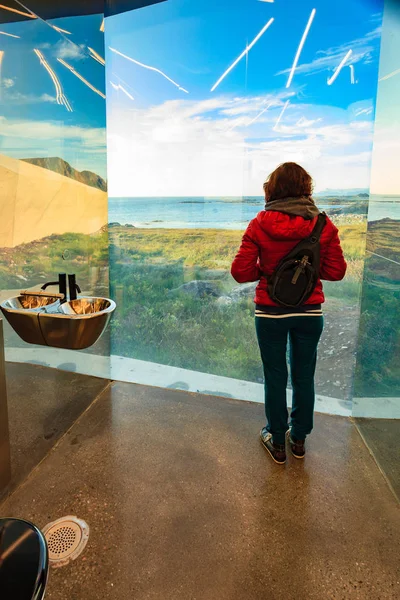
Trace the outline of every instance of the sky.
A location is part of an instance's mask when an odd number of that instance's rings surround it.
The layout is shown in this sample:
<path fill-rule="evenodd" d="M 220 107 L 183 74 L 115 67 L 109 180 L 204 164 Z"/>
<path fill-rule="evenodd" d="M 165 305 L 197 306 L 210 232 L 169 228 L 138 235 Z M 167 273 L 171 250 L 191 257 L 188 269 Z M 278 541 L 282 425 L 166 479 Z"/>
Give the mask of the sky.
<path fill-rule="evenodd" d="M 49 22 L 71 33 L 58 32 L 40 19 L 0 26 L 0 152 L 17 158 L 60 156 L 80 170 L 87 169 L 107 177 L 105 146 L 106 101 L 71 72 L 59 59 L 76 69 L 95 89 L 103 93 L 107 79 L 108 173 L 111 196 L 225 196 L 260 195 L 265 176 L 281 162 L 294 159 L 309 169 L 315 180 L 316 190 L 366 188 L 377 194 L 400 194 L 400 171 L 396 165 L 400 124 L 396 99 L 400 95 L 399 46 L 400 8 L 394 0 L 386 0 L 384 31 L 379 77 L 396 74 L 380 82 L 371 180 L 371 151 L 378 72 L 383 0 L 276 0 L 269 2 L 254 0 L 172 0 L 106 19 L 106 49 L 101 29 L 102 15 L 59 19 Z M 34 49 L 38 50 L 62 86 L 61 103 L 57 103 L 55 84 Z M 291 78 L 294 57 L 314 8 L 315 12 L 296 67 Z M 262 35 L 239 62 L 215 87 L 222 75 L 264 28 Z M 106 69 L 90 56 L 89 46 L 108 61 Z M 346 60 L 335 78 L 338 66 Z"/>
<path fill-rule="evenodd" d="M 47 23 L 39 19 L 0 25 L 0 153 L 17 158 L 59 156 L 80 170 L 89 169 L 106 178 L 106 170 L 105 99 L 83 82 L 63 64 L 58 59 L 62 60 L 82 76 L 97 90 L 105 94 L 105 68 L 90 56 L 89 46 L 104 58 L 104 35 L 100 30 L 103 17 L 99 15 L 57 19 Z M 57 104 L 56 85 L 41 59 L 44 59 L 59 83 L 66 102 Z M 70 32 L 64 33 L 54 30 L 49 23 Z"/>
<path fill-rule="evenodd" d="M 400 147 L 400 113 L 399 109 L 400 101 L 400 8 L 399 0 L 386 0 L 383 27 L 382 43 L 380 56 L 379 83 L 376 111 L 376 116 L 371 174 L 371 193 L 381 195 L 395 195 L 400 196 L 400 171 L 399 167 Z"/>
<path fill-rule="evenodd" d="M 277 0 L 270 2 L 255 0 L 169 0 L 164 3 L 106 19 L 106 57 L 109 189 L 111 196 L 226 196 L 261 195 L 263 180 L 282 161 L 295 160 L 309 169 L 315 180 L 316 190 L 369 188 L 374 113 L 379 61 L 379 51 L 383 5 L 382 0 Z M 291 68 L 308 22 L 309 30 L 292 77 Z M 225 72 L 248 46 L 249 50 L 230 72 L 218 83 Z M 264 29 L 263 33 L 253 46 L 252 41 Z"/>

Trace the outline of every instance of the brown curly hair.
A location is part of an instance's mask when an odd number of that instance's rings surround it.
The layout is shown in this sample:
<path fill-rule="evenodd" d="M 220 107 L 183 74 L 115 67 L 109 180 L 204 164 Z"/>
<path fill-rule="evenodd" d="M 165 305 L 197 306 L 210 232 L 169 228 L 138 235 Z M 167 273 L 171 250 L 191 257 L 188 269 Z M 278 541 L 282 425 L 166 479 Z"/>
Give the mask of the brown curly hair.
<path fill-rule="evenodd" d="M 299 197 L 311 197 L 313 189 L 313 182 L 311 177 L 306 170 L 296 163 L 292 162 L 286 162 L 277 167 L 268 177 L 263 186 L 266 202 L 284 198 Z"/>

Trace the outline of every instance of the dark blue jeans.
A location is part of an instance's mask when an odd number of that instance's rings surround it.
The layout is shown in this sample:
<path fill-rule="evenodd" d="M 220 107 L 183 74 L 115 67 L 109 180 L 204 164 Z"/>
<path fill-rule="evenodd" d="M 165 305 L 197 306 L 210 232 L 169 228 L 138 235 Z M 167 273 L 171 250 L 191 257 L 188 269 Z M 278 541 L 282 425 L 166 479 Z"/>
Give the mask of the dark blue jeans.
<path fill-rule="evenodd" d="M 293 393 L 291 417 L 292 436 L 303 441 L 313 428 L 313 418 L 315 398 L 314 379 L 317 355 L 317 347 L 323 328 L 323 316 L 298 316 L 296 317 L 272 318 L 256 317 L 256 330 L 264 369 L 265 389 L 265 409 L 267 421 L 267 428 L 273 436 L 273 441 L 279 444 L 285 444 L 285 434 L 288 428 L 288 416 L 286 391 L 288 375 L 286 351 L 288 338 L 290 342 L 290 349 L 289 360 Z"/>

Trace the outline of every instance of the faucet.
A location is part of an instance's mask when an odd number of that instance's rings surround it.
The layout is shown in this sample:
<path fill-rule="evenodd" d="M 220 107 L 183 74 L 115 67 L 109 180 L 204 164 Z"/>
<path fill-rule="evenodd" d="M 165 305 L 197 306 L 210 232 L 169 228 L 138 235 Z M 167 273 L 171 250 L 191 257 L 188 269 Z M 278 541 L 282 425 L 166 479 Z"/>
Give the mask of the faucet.
<path fill-rule="evenodd" d="M 75 274 L 69 274 L 68 277 L 69 294 L 69 298 L 71 301 L 77 299 L 77 292 L 81 294 L 81 290 L 80 287 L 76 282 L 76 278 Z"/>
<path fill-rule="evenodd" d="M 62 302 L 67 301 L 67 274 L 63 273 L 59 275 L 58 281 L 45 283 L 41 288 L 43 290 L 50 286 L 59 286 L 59 293 L 64 296 Z M 77 292 L 81 294 L 81 288 L 76 282 L 76 278 L 75 274 L 68 274 L 69 300 L 77 300 Z"/>
<path fill-rule="evenodd" d="M 54 282 L 48 282 L 44 284 L 41 288 L 41 290 L 46 290 L 47 287 L 51 286 L 55 286 L 57 285 L 59 289 L 59 293 L 63 295 L 64 297 L 64 302 L 67 298 L 67 291 L 66 274 L 62 272 L 59 276 L 58 281 Z"/>

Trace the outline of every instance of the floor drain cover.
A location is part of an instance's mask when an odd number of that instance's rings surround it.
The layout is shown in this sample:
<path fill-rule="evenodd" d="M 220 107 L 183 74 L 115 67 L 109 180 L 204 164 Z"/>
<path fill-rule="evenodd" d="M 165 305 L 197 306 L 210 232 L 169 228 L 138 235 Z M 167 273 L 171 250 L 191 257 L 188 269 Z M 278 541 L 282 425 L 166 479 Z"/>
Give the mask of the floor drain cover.
<path fill-rule="evenodd" d="M 61 518 L 54 522 L 50 523 L 44 527 L 43 532 L 47 541 L 49 553 L 49 561 L 53 567 L 64 566 L 79 556 L 85 547 L 87 543 L 89 535 L 89 527 L 86 522 L 73 516 L 67 516 Z"/>

